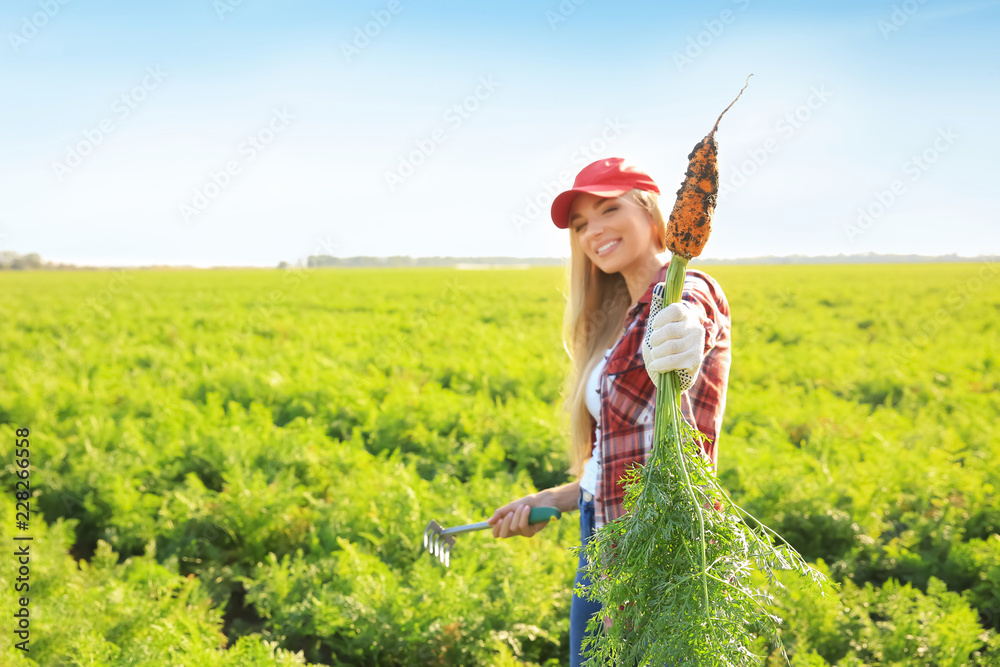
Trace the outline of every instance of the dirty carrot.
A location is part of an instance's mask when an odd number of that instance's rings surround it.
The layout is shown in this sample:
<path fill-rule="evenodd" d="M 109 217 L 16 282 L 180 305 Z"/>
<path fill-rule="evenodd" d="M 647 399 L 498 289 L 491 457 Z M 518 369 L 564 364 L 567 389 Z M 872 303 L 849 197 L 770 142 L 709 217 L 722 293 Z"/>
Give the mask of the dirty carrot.
<path fill-rule="evenodd" d="M 667 224 L 667 248 L 674 254 L 689 260 L 700 255 L 709 237 L 719 184 L 718 165 L 718 148 L 715 135 L 722 117 L 740 97 L 749 83 L 749 76 L 747 82 L 735 99 L 720 115 L 711 131 L 697 144 L 688 156 L 689 165 Z"/>

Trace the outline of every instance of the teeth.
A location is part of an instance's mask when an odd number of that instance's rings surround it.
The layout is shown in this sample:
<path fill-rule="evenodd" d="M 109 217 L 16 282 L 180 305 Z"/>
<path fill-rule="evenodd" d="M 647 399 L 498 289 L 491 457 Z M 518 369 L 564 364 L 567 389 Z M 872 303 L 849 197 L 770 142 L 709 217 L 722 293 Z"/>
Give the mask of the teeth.
<path fill-rule="evenodd" d="M 604 252 L 606 250 L 618 242 L 616 241 L 612 241 L 599 248 L 598 249 L 598 253 Z"/>

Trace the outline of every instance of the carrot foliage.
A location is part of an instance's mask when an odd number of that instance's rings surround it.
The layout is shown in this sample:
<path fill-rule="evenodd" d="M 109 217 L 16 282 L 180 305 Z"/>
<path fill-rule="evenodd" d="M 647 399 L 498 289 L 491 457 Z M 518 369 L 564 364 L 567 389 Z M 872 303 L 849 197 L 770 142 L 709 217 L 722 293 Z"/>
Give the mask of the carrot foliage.
<path fill-rule="evenodd" d="M 774 570 L 794 570 L 818 583 L 825 578 L 775 533 L 736 504 L 721 487 L 699 444 L 704 437 L 681 418 L 679 382 L 675 372 L 660 374 L 653 449 L 644 465 L 635 465 L 623 475 L 625 514 L 599 528 L 585 548 L 591 587 L 577 593 L 602 603 L 604 609 L 590 620 L 583 650 L 592 665 L 757 665 L 763 660 L 750 650 L 758 635 L 766 635 L 774 645 L 782 646 L 776 630 L 781 620 L 765 609 L 772 600 L 769 588 L 782 585 L 774 577 Z M 665 302 L 679 301 L 687 261 L 674 255 L 668 272 Z M 752 583 L 754 569 L 766 574 L 767 588 Z"/>

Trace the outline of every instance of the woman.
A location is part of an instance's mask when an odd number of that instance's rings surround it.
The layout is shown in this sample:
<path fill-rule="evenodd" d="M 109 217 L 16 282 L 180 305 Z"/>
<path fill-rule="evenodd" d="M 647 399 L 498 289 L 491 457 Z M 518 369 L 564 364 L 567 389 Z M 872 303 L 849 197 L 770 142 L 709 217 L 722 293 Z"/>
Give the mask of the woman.
<path fill-rule="evenodd" d="M 722 290 L 710 276 L 698 271 L 687 271 L 682 302 L 650 310 L 654 288 L 661 295 L 669 257 L 665 245 L 666 227 L 656 199 L 660 192 L 652 178 L 618 158 L 610 158 L 589 164 L 576 177 L 573 188 L 555 198 L 551 212 L 555 226 L 570 230 L 569 292 L 564 321 L 564 340 L 573 363 L 564 404 L 570 415 L 572 482 L 532 494 L 497 509 L 489 520 L 495 537 L 533 536 L 548 524 L 527 524 L 531 506 L 552 506 L 564 511 L 581 510 L 581 541 L 585 546 L 594 530 L 621 515 L 624 490 L 617 482 L 630 464 L 643 462 L 652 445 L 657 374 L 677 370 L 682 380 L 682 413 L 687 422 L 709 437 L 703 444 L 706 454 L 716 463 L 716 445 L 724 410 L 730 362 L 730 312 Z M 571 607 L 570 641 L 571 665 L 579 665 L 581 645 L 589 618 L 600 609 L 600 604 L 574 594 Z M 582 554 L 575 586 L 589 587 Z"/>

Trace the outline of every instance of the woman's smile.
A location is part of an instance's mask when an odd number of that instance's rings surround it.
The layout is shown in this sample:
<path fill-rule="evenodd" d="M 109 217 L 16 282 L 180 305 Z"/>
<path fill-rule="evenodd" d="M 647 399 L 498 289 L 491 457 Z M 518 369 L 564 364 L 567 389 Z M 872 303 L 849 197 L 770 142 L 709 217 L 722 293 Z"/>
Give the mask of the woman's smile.
<path fill-rule="evenodd" d="M 600 257 L 605 256 L 616 249 L 621 243 L 621 238 L 608 242 L 602 243 L 602 245 L 596 248 L 595 254 Z"/>

